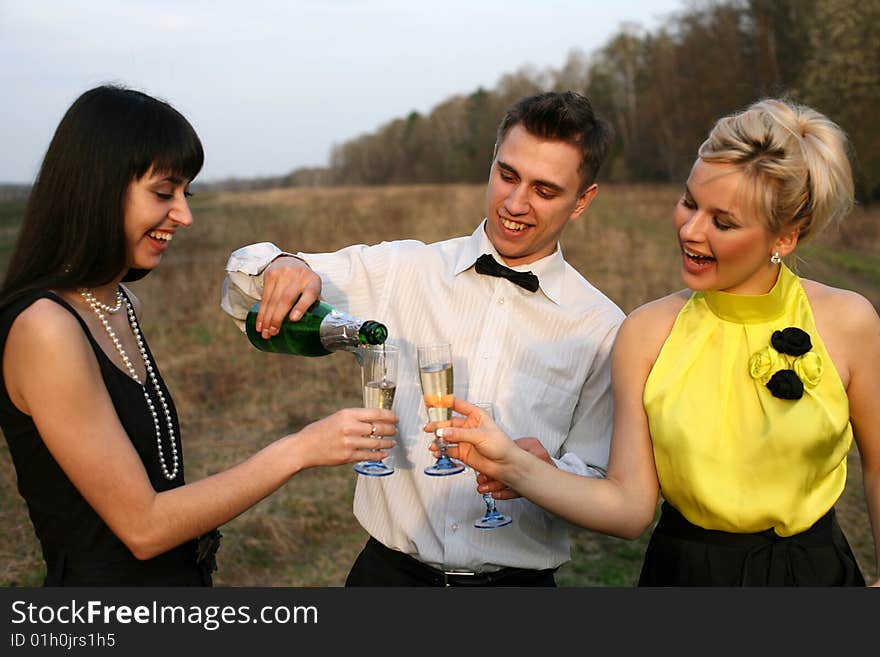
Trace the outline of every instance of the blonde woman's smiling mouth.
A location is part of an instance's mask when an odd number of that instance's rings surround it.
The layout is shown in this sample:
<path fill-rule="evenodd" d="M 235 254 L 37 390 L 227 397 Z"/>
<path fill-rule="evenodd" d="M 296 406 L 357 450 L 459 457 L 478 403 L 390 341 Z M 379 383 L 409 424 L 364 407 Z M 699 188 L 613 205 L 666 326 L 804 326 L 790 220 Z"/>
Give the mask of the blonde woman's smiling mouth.
<path fill-rule="evenodd" d="M 692 251 L 683 246 L 682 245 L 682 250 L 685 256 L 697 262 L 703 263 L 715 261 L 715 258 L 710 256 L 700 254 Z"/>

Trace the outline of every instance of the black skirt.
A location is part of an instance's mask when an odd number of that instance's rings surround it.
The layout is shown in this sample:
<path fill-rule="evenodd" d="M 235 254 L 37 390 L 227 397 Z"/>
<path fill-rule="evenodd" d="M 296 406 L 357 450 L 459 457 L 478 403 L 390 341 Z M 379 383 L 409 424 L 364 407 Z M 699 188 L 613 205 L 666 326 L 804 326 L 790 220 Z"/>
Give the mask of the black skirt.
<path fill-rule="evenodd" d="M 772 529 L 758 533 L 742 534 L 703 529 L 691 523 L 667 502 L 661 506 L 661 517 L 650 539 L 639 581 L 640 586 L 865 586 L 865 581 L 854 555 L 836 519 L 833 508 L 806 531 L 789 537 L 779 537 Z"/>
<path fill-rule="evenodd" d="M 114 553 L 78 553 L 61 549 L 47 558 L 44 553 L 48 571 L 42 585 L 51 587 L 60 586 L 126 586 L 130 587 L 151 586 L 200 587 L 213 585 L 212 572 L 217 569 L 213 554 L 205 559 L 200 559 L 199 549 L 202 541 L 193 540 L 148 560 L 137 560 L 127 549 Z"/>

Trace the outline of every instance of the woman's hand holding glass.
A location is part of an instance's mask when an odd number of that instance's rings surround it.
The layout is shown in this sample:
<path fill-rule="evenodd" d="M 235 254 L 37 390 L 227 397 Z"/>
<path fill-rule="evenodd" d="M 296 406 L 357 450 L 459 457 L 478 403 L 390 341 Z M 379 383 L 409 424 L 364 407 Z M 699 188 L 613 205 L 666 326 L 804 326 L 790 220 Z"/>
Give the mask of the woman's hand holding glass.
<path fill-rule="evenodd" d="M 299 459 L 303 467 L 330 466 L 369 460 L 387 458 L 389 449 L 394 447 L 396 443 L 388 438 L 397 433 L 398 418 L 392 411 L 378 408 L 348 408 L 336 412 L 326 418 L 314 422 L 288 437 L 295 440 L 301 451 Z"/>
<path fill-rule="evenodd" d="M 463 417 L 454 416 L 451 421 L 451 426 L 438 427 L 436 423 L 428 423 L 425 428 L 426 432 L 435 432 L 448 443 L 448 454 L 490 478 L 502 481 L 511 473 L 518 457 L 526 453 L 508 436 L 502 431 L 490 416 L 476 405 L 457 398 L 453 402 L 453 410 Z M 437 454 L 438 447 L 432 444 L 429 448 Z"/>

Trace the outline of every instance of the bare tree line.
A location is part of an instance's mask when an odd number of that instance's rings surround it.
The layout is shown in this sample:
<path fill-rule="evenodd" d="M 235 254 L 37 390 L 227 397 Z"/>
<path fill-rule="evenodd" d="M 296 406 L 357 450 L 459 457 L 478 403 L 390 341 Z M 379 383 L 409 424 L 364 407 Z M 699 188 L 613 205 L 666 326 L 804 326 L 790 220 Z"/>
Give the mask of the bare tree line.
<path fill-rule="evenodd" d="M 616 129 L 616 141 L 602 178 L 614 181 L 682 181 L 687 175 L 695 150 L 716 118 L 764 96 L 782 95 L 812 105 L 841 124 L 852 138 L 859 199 L 863 202 L 880 199 L 880 131 L 875 110 L 880 104 L 880 42 L 873 31 L 880 22 L 880 0 L 706 0 L 690 3 L 653 32 L 646 32 L 634 23 L 623 24 L 601 49 L 589 54 L 575 48 L 559 70 L 537 70 L 529 66 L 503 76 L 492 91 L 480 88 L 468 95 L 451 97 L 426 114 L 415 112 L 333 148 L 327 169 L 297 170 L 272 182 L 291 186 L 336 184 L 371 185 L 440 182 L 478 182 L 485 179 L 495 139 L 495 127 L 505 107 L 520 96 L 541 91 L 573 89 L 584 93 Z"/>

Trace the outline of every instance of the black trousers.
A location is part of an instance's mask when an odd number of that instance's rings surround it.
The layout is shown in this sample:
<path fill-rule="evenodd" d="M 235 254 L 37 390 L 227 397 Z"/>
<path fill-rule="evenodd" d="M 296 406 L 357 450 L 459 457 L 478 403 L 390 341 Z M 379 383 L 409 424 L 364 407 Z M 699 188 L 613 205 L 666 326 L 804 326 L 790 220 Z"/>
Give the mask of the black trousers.
<path fill-rule="evenodd" d="M 382 543 L 371 537 L 355 561 L 345 583 L 345 587 L 367 586 L 416 587 L 420 586 L 437 587 L 449 586 L 504 587 L 556 587 L 554 574 L 556 569 L 538 570 L 515 568 L 503 568 L 497 572 L 469 574 L 450 574 L 427 565 L 408 555 L 386 547 Z"/>
<path fill-rule="evenodd" d="M 667 502 L 661 506 L 661 517 L 649 542 L 638 586 L 864 586 L 865 582 L 854 555 L 837 521 L 833 508 L 810 528 L 791 537 L 779 537 L 772 529 L 756 533 L 742 534 L 704 529 L 693 524 Z"/>

